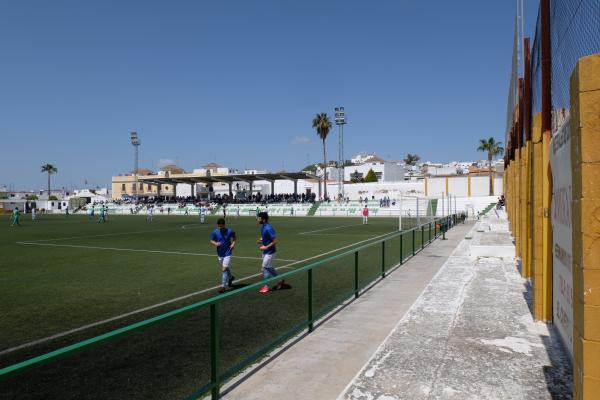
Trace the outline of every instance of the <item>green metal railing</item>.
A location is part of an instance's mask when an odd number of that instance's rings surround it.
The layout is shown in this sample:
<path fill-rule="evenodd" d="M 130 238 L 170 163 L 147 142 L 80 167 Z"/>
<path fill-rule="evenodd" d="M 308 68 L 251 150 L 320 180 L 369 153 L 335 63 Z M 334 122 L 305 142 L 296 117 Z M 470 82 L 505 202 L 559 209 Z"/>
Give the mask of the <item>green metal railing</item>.
<path fill-rule="evenodd" d="M 220 399 L 220 389 L 224 382 L 238 374 L 245 368 L 251 365 L 288 340 L 306 329 L 311 333 L 315 328 L 315 322 L 351 298 L 357 299 L 363 291 L 399 267 L 457 223 L 465 221 L 465 217 L 461 214 L 436 219 L 406 231 L 392 233 L 380 239 L 317 261 L 269 279 L 260 281 L 229 292 L 176 309 L 52 351 L 0 369 L 0 377 L 5 380 L 20 372 L 43 364 L 76 351 L 125 334 L 170 318 L 204 308 L 210 309 L 210 380 L 189 395 L 186 399 L 195 399 L 210 392 L 212 399 Z M 225 369 L 222 363 L 222 354 L 221 316 L 223 303 L 250 291 L 256 291 L 265 283 L 270 284 L 281 279 L 289 279 L 301 276 L 306 273 L 306 319 L 298 323 L 244 359 Z M 339 295 L 326 305 L 317 308 L 315 300 L 315 272 L 320 270 L 324 266 L 337 260 L 350 269 L 353 258 L 353 277 L 347 276 L 351 289 Z M 365 278 L 361 274 L 359 254 L 376 250 L 380 255 L 380 268 L 375 268 L 371 274 Z M 417 247 L 415 237 L 421 235 L 421 243 Z M 377 260 L 369 259 L 364 262 L 376 264 Z M 410 248 L 407 247 L 404 239 L 409 239 Z M 397 249 L 399 257 L 395 257 Z"/>

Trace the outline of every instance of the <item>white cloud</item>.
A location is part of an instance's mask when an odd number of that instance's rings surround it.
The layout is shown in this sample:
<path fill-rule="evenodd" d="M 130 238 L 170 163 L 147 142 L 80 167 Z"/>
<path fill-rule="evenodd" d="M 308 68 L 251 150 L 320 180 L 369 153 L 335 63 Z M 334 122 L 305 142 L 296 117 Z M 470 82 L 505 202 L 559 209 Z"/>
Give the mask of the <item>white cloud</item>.
<path fill-rule="evenodd" d="M 291 143 L 294 145 L 302 145 L 311 143 L 311 139 L 309 137 L 303 136 L 295 136 L 292 141 Z"/>
<path fill-rule="evenodd" d="M 176 165 L 176 161 L 172 159 L 159 159 L 157 163 L 158 167 L 161 168 L 162 168 L 168 165 Z"/>

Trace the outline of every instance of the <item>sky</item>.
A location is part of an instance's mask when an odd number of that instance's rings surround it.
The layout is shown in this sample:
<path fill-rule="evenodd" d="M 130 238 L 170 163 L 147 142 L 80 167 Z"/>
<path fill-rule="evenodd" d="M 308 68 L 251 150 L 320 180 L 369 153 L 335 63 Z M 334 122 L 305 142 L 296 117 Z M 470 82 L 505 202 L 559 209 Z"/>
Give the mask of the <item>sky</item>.
<path fill-rule="evenodd" d="M 0 158 L 0 184 L 16 189 L 45 188 L 46 178 L 39 166 L 49 162 L 58 168 L 52 187 L 109 186 L 112 176 L 133 170 L 133 149 L 128 135 L 136 130 L 141 138 L 140 165 L 157 171 L 162 164 L 175 163 L 188 171 L 213 161 L 232 168 L 297 171 L 322 159 L 322 144 L 310 124 L 316 113 L 327 112 L 333 119 L 334 107 L 345 106 L 348 122 L 344 130 L 344 152 L 347 159 L 359 152 L 374 152 L 385 159 L 400 160 L 410 151 L 429 161 L 476 160 L 486 158 L 475 150 L 479 139 L 492 136 L 503 141 L 515 13 L 514 1 L 448 0 L 350 0 L 108 1 L 1 1 L 0 5 L 0 136 L 4 152 Z M 533 32 L 538 1 L 525 1 L 525 32 Z M 326 142 L 328 159 L 338 157 L 338 132 L 335 126 Z"/>

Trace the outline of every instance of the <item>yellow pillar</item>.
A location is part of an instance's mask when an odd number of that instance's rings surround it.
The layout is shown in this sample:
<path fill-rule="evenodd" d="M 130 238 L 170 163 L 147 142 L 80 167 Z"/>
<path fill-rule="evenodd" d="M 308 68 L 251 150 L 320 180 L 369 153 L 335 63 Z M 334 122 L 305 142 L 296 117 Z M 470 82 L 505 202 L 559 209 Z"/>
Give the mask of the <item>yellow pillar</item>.
<path fill-rule="evenodd" d="M 527 245 L 528 239 L 527 224 L 526 224 L 528 212 L 527 202 L 528 203 L 526 187 L 527 187 L 527 175 L 528 153 L 528 148 L 526 143 L 521 149 L 520 181 L 520 185 L 519 188 L 521 201 L 520 206 L 521 212 L 519 224 L 520 222 L 521 241 L 520 246 L 521 268 L 521 272 L 524 277 L 528 277 L 529 275 L 527 269 Z"/>
<path fill-rule="evenodd" d="M 525 216 L 524 220 L 525 232 L 525 236 L 524 243 L 525 247 L 524 256 L 524 261 L 522 265 L 522 270 L 524 278 L 530 278 L 532 275 L 532 225 L 531 221 L 532 215 L 532 197 L 531 193 L 532 189 L 531 187 L 532 181 L 531 176 L 532 170 L 531 166 L 532 152 L 532 144 L 530 140 L 526 141 L 525 150 L 526 155 L 525 176 L 524 182 L 525 202 Z"/>
<path fill-rule="evenodd" d="M 424 179 L 424 184 L 425 196 L 428 196 L 428 179 L 426 176 Z"/>
<path fill-rule="evenodd" d="M 574 318 L 573 343 L 573 399 L 578 400 L 586 400 L 597 399 L 600 393 L 600 203 L 600 74 L 600 55 L 581 58 L 571 77 L 571 158 L 573 170 L 572 195 L 572 232 L 573 314 Z"/>
<path fill-rule="evenodd" d="M 515 239 L 516 251 L 517 258 L 520 257 L 521 243 L 520 220 L 521 210 L 520 197 L 520 193 L 519 189 L 520 185 L 520 175 L 521 149 L 517 148 L 515 152 L 515 156 L 514 183 L 514 187 L 513 187 L 515 203 L 515 212 L 513 224 L 513 235 Z"/>
<path fill-rule="evenodd" d="M 445 187 L 446 195 L 450 194 L 449 193 L 449 178 L 447 177 L 445 177 Z"/>
<path fill-rule="evenodd" d="M 511 160 L 509 168 L 507 172 L 508 178 L 508 186 L 507 184 L 508 189 L 506 197 L 509 207 L 508 205 L 509 222 L 512 233 L 513 227 L 513 212 L 514 208 L 513 189 L 513 183 L 514 173 L 513 175 L 514 167 L 514 160 Z"/>
<path fill-rule="evenodd" d="M 507 210 L 509 222 L 512 232 L 512 211 L 513 207 L 512 190 L 512 174 L 514 163 L 511 159 L 510 164 L 505 173 L 507 177 L 507 188 L 505 197 L 507 204 Z"/>
<path fill-rule="evenodd" d="M 533 298 L 534 318 L 538 320 L 544 320 L 544 283 L 543 252 L 543 232 L 542 228 L 543 222 L 543 205 L 542 201 L 543 193 L 543 187 L 542 182 L 543 174 L 542 141 L 541 114 L 537 114 L 533 116 L 532 140 L 533 153 L 532 166 L 533 170 L 532 177 L 533 181 L 532 186 L 532 193 L 533 199 L 532 208 L 533 212 L 532 219 L 532 253 L 533 269 L 532 273 L 533 283 Z"/>
<path fill-rule="evenodd" d="M 468 197 L 471 197 L 471 177 L 469 174 L 467 177 L 467 181 Z"/>
<path fill-rule="evenodd" d="M 553 317 L 552 312 L 552 264 L 553 246 L 551 216 L 552 180 L 550 161 L 550 148 L 551 132 L 543 133 L 542 154 L 542 209 L 543 213 L 542 228 L 542 239 L 543 287 L 543 314 L 541 320 L 546 321 L 551 321 Z"/>
<path fill-rule="evenodd" d="M 514 159 L 512 163 L 512 168 L 510 172 L 510 196 L 512 205 L 511 210 L 510 224 L 513 235 L 515 239 L 515 244 L 517 239 L 517 231 L 515 223 L 515 218 L 517 214 L 517 193 L 515 192 L 515 188 L 517 181 L 516 177 L 517 169 L 517 152 L 515 151 Z"/>

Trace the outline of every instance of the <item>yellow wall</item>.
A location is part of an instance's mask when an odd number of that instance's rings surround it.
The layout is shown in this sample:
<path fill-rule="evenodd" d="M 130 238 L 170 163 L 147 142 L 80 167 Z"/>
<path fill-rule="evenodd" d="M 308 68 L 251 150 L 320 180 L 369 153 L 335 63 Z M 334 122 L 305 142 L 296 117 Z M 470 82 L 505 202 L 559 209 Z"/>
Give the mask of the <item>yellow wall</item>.
<path fill-rule="evenodd" d="M 573 365 L 574 370 L 573 399 L 599 399 L 600 393 L 600 73 L 600 55 L 581 58 L 571 78 L 571 156 L 573 167 L 572 211 L 573 225 L 573 302 L 574 306 Z"/>
<path fill-rule="evenodd" d="M 124 176 L 112 176 L 112 199 L 120 199 L 124 193 L 133 197 L 134 175 L 128 175 Z M 138 181 L 138 195 L 143 196 L 153 196 L 158 194 L 157 185 L 144 182 Z M 170 196 L 174 195 L 174 187 L 170 184 L 161 185 L 161 195 Z M 123 185 L 125 185 L 125 190 L 123 190 Z"/>

